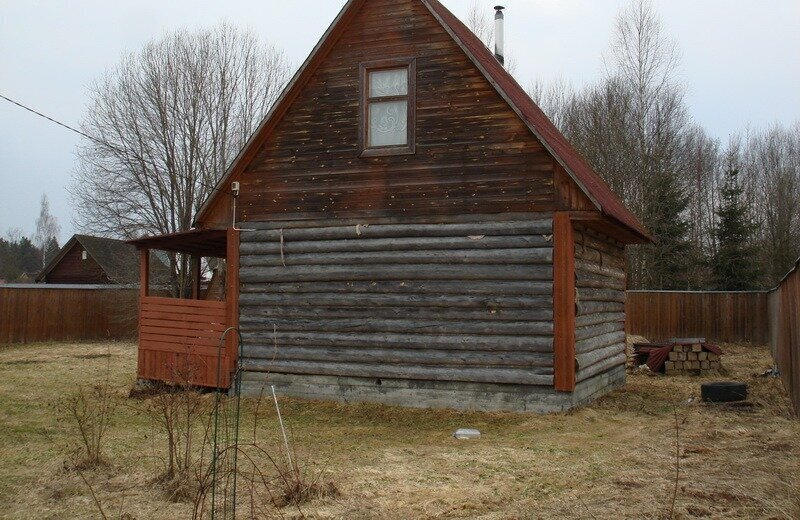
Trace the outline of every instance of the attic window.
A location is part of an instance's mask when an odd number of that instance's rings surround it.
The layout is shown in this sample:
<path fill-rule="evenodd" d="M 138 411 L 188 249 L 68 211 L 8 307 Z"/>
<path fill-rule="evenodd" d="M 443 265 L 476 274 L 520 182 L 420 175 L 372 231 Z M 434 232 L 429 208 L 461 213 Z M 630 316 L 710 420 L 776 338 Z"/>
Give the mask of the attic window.
<path fill-rule="evenodd" d="M 360 140 L 361 156 L 366 157 L 409 154 L 414 154 L 415 94 L 415 60 L 409 59 L 366 63 L 361 65 L 361 117 Z"/>
<path fill-rule="evenodd" d="M 81 253 L 81 259 L 85 261 L 86 260 L 88 259 L 88 255 L 87 251 L 83 250 Z"/>

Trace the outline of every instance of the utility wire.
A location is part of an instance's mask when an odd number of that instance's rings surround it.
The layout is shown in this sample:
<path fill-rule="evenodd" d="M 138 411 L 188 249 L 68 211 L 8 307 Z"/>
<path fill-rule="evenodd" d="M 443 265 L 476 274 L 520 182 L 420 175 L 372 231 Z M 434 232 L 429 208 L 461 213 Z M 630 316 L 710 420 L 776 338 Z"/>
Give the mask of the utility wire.
<path fill-rule="evenodd" d="M 10 98 L 0 93 L 0 98 L 42 118 L 101 145 L 112 149 L 121 154 L 125 154 L 125 151 L 103 140 L 90 135 L 65 123 L 59 121 L 43 113 Z M 197 179 L 192 180 L 176 172 L 174 174 L 189 182 L 196 182 L 202 186 L 210 190 L 233 195 L 232 192 L 208 185 Z"/>

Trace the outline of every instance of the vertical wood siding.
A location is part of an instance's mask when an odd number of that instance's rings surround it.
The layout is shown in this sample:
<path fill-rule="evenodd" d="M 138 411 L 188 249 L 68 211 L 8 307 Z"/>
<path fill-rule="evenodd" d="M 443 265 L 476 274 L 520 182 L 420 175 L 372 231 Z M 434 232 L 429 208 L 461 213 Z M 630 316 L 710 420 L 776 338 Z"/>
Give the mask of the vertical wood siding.
<path fill-rule="evenodd" d="M 624 246 L 581 225 L 575 225 L 576 318 L 576 341 L 577 381 L 582 381 L 626 364 L 625 345 L 625 293 L 626 283 Z"/>
<path fill-rule="evenodd" d="M 554 160 L 420 1 L 375 0 L 367 3 L 334 47 L 243 174 L 238 218 L 242 221 L 255 221 L 327 218 L 414 216 L 543 211 L 554 208 Z M 359 158 L 359 64 L 368 61 L 416 57 L 416 154 L 371 158 Z M 230 219 L 228 212 L 218 211 L 214 218 L 224 222 Z"/>
<path fill-rule="evenodd" d="M 552 220 L 530 215 L 520 221 L 431 224 L 336 225 L 333 221 L 326 227 L 274 229 L 275 224 L 247 223 L 249 227 L 262 229 L 241 234 L 241 268 L 240 325 L 245 339 L 244 366 L 246 370 L 296 374 L 545 385 L 553 385 Z"/>
<path fill-rule="evenodd" d="M 705 337 L 712 341 L 768 343 L 769 337 L 769 315 L 768 294 L 763 292 L 728 293 L 720 292 L 664 292 L 630 291 L 628 295 L 626 310 L 627 320 L 626 329 L 629 334 L 644 336 L 652 341 L 664 340 L 675 337 Z"/>
<path fill-rule="evenodd" d="M 137 324 L 137 290 L 133 289 L 30 288 L 0 287 L 0 343 L 27 343 L 49 341 L 74 341 L 130 338 L 134 336 Z"/>
<path fill-rule="evenodd" d="M 785 385 L 793 402 L 796 413 L 800 416 L 800 267 L 796 267 L 794 271 L 787 276 L 776 289 L 769 294 L 770 324 L 770 341 L 776 361 Z"/>
<path fill-rule="evenodd" d="M 774 358 L 793 403 L 796 411 L 800 416 L 800 269 L 796 268 L 773 291 L 728 293 L 722 292 L 679 292 L 633 291 L 627 293 L 626 312 L 627 316 L 626 329 L 628 334 L 640 335 L 655 341 L 678 337 L 705 337 L 713 341 L 767 343 L 771 345 Z"/>

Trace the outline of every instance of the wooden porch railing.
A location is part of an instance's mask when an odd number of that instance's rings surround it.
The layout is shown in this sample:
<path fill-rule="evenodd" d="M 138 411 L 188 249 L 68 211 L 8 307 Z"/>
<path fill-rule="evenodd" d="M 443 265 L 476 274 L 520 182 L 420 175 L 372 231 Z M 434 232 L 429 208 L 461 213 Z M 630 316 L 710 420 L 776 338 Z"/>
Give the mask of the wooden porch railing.
<path fill-rule="evenodd" d="M 217 387 L 217 362 L 220 355 L 220 340 L 223 333 L 228 327 L 228 310 L 225 301 L 210 301 L 175 299 L 147 296 L 140 300 L 140 330 L 138 358 L 138 377 L 142 379 L 177 382 L 181 383 L 188 382 L 195 386 Z M 235 354 L 230 347 L 234 343 L 229 340 L 222 348 L 221 358 L 222 362 L 220 387 L 227 388 L 230 384 L 230 369 L 233 365 Z"/>

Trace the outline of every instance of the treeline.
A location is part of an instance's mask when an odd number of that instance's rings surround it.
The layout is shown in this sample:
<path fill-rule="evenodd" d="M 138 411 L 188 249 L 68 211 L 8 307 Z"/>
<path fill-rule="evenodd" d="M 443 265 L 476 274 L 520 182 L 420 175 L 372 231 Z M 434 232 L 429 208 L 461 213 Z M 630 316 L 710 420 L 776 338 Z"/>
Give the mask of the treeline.
<path fill-rule="evenodd" d="M 42 267 L 42 250 L 35 246 L 28 237 L 12 235 L 6 238 L 0 238 L 0 280 L 10 283 L 17 282 L 33 282 Z"/>
<path fill-rule="evenodd" d="M 800 121 L 789 127 L 777 125 L 765 130 L 746 130 L 722 143 L 692 121 L 685 100 L 686 87 L 675 79 L 680 65 L 675 43 L 666 36 L 661 21 L 646 0 L 636 0 L 619 16 L 610 53 L 604 58 L 608 69 L 601 81 L 579 91 L 562 83 L 532 86 L 531 93 L 560 129 L 657 239 L 657 245 L 631 247 L 629 255 L 629 284 L 631 288 L 745 290 L 772 286 L 791 269 L 800 254 Z"/>
<path fill-rule="evenodd" d="M 46 263 L 52 259 L 61 250 L 56 236 L 60 233 L 60 226 L 55 217 L 51 214 L 49 200 L 45 194 L 41 199 L 39 216 L 36 221 L 36 230 L 33 238 L 26 237 L 19 229 L 10 230 L 5 238 L 0 238 L 0 283 L 33 282 Z"/>

